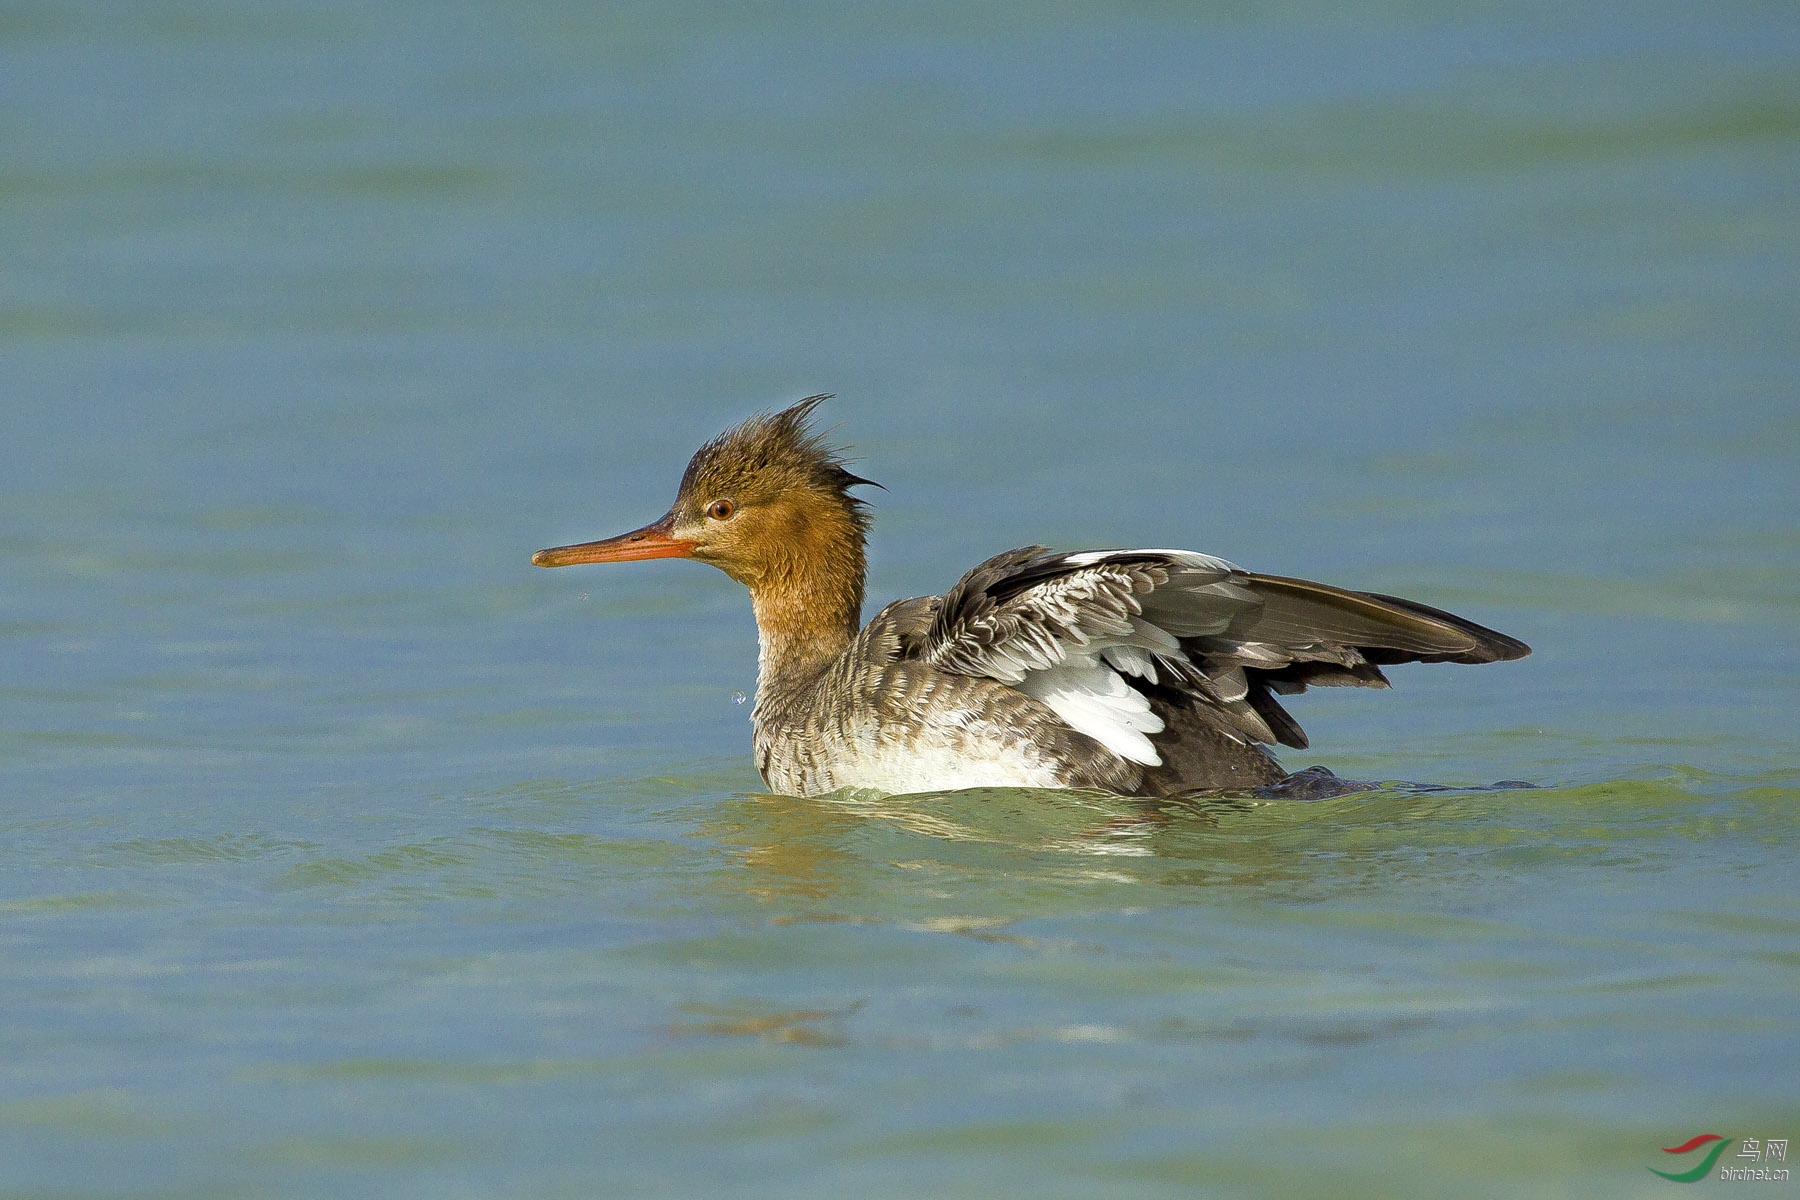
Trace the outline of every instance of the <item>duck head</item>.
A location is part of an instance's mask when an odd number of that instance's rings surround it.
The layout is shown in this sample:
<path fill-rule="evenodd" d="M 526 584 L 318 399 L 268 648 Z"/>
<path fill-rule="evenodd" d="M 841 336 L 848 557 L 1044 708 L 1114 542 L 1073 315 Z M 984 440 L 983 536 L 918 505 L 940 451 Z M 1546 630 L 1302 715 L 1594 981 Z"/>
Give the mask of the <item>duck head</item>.
<path fill-rule="evenodd" d="M 608 539 L 541 550 L 531 560 L 544 567 L 676 557 L 691 558 L 711 564 L 758 593 L 785 590 L 800 593 L 819 590 L 808 581 L 826 578 L 853 585 L 855 607 L 860 610 L 868 516 L 864 502 L 849 492 L 850 487 L 873 482 L 850 473 L 839 454 L 809 427 L 809 417 L 829 395 L 816 395 L 776 413 L 759 414 L 702 446 L 687 464 L 673 507 L 650 525 Z"/>

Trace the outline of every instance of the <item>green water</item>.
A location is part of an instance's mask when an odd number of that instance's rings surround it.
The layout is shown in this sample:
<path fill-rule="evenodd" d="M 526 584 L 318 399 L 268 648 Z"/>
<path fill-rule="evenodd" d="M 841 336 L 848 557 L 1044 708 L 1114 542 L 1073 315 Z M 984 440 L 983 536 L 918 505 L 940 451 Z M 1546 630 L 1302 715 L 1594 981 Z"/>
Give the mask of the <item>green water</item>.
<path fill-rule="evenodd" d="M 1800 828 L 1800 16 L 1784 5 L 1217 6 L 377 5 L 218 2 L 0 7 L 0 1196 L 720 1196 L 1657 1195 L 1693 1134 L 1766 1139 L 1800 1134 Z M 748 412 L 815 392 L 878 491 L 870 600 L 944 589 L 972 563 L 1014 544 L 1192 546 L 1260 570 L 1417 597 L 1529 640 L 1532 658 L 1482 668 L 1397 668 L 1392 692 L 1335 689 L 1294 699 L 1314 746 L 1285 760 L 1387 785 L 1337 800 L 1138 806 L 1100 795 L 1012 792 L 800 800 L 763 795 L 748 754 L 755 632 L 740 588 L 693 563 L 533 571 L 533 549 L 623 531 L 663 512 L 691 449 Z"/>

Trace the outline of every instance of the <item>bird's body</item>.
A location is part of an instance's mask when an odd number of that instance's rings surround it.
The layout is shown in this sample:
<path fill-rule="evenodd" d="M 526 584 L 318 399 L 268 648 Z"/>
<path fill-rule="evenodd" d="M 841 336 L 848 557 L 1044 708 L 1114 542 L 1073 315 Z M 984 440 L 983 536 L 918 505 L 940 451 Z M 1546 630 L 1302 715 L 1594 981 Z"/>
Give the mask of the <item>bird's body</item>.
<path fill-rule="evenodd" d="M 847 490 L 862 482 L 806 426 L 817 396 L 779 413 L 755 417 L 696 452 L 670 514 L 651 526 L 610 540 L 541 551 L 532 560 L 543 566 L 688 556 L 718 565 L 750 588 L 760 633 L 759 682 L 753 724 L 756 765 L 771 789 L 804 797 L 852 787 L 899 793 L 984 786 L 1093 787 L 1133 796 L 1262 787 L 1286 776 L 1265 745 L 1306 746 L 1305 736 L 1274 697 L 1324 685 L 1387 686 L 1380 665 L 1409 661 L 1481 663 L 1522 657 L 1529 647 L 1494 631 L 1413 601 L 1247 572 L 1212 556 L 1181 550 L 1052 551 L 1036 546 L 1010 551 L 978 565 L 944 595 L 895 601 L 860 629 L 867 511 Z"/>

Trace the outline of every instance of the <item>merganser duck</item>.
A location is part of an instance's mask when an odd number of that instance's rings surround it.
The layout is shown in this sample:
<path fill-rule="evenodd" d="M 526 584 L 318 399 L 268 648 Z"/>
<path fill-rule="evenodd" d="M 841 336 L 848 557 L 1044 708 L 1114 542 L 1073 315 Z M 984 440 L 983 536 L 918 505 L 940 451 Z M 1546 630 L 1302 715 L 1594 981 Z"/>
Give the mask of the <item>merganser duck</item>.
<path fill-rule="evenodd" d="M 802 797 L 855 788 L 901 793 L 998 786 L 1094 788 L 1137 797 L 1267 787 L 1288 777 L 1266 746 L 1307 747 L 1307 737 L 1275 698 L 1318 686 L 1387 687 L 1381 666 L 1406 662 L 1489 663 L 1528 655 L 1525 643 L 1438 609 L 1395 597 L 1246 572 L 1223 559 L 1187 550 L 1148 549 L 1059 552 L 1038 545 L 1009 550 L 974 567 L 944 595 L 896 600 L 860 629 L 869 512 L 851 488 L 865 483 L 808 423 L 823 394 L 750 419 L 701 447 L 688 463 L 673 507 L 655 523 L 610 539 L 538 551 L 531 561 L 545 567 L 684 556 L 714 565 L 749 588 L 760 638 L 758 685 L 752 720 L 755 763 L 770 789 Z"/>

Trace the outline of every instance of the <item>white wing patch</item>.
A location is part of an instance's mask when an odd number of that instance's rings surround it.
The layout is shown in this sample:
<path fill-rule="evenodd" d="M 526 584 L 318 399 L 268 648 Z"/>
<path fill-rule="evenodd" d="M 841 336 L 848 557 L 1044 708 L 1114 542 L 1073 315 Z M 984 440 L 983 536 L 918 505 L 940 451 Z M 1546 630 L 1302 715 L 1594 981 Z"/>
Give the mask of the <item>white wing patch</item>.
<path fill-rule="evenodd" d="M 1125 675 L 1140 678 L 1153 685 L 1158 682 L 1155 660 L 1151 654 L 1136 646 L 1115 646 L 1106 648 L 1101 656 L 1108 665 Z"/>
<path fill-rule="evenodd" d="M 1153 684 L 1159 680 L 1158 664 L 1162 663 L 1162 674 L 1174 673 L 1182 658 L 1179 642 L 1166 631 L 1141 618 L 1132 616 L 1125 632 L 1092 637 L 1081 647 L 1057 641 L 1060 661 L 1028 672 L 1014 685 L 1050 708 L 1074 729 L 1089 736 L 1127 760 L 1147 766 L 1161 766 L 1161 757 L 1147 735 L 1160 732 L 1166 727 L 1143 694 L 1128 685 L 1124 676 L 1135 676 Z"/>
<path fill-rule="evenodd" d="M 1093 738 L 1121 757 L 1145 766 L 1158 766 L 1163 761 L 1146 734 L 1161 732 L 1165 725 L 1142 694 L 1129 687 L 1117 671 L 1098 662 L 1096 654 L 1073 654 L 1062 665 L 1029 673 L 1016 687 L 1049 707 L 1074 729 Z"/>

